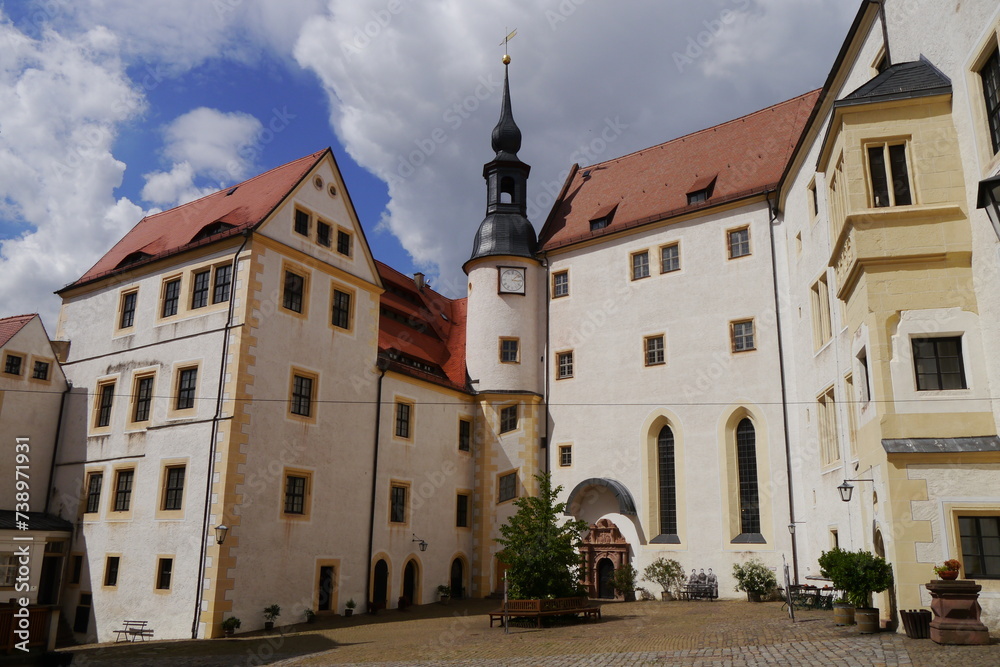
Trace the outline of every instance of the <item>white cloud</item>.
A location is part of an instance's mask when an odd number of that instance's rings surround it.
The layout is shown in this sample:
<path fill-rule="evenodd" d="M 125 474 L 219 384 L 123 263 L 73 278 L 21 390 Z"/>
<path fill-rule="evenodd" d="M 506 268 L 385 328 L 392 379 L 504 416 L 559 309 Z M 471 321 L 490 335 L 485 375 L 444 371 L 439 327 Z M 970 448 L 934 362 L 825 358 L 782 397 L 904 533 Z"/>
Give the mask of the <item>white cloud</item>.
<path fill-rule="evenodd" d="M 117 39 L 108 29 L 98 28 L 67 38 L 47 29 L 37 39 L 29 37 L 0 16 L 0 93 L 5 101 L 0 107 L 0 200 L 5 201 L 5 218 L 21 222 L 26 230 L 18 237 L 0 241 L 0 313 L 41 312 L 53 334 L 59 301 L 50 291 L 77 278 L 142 216 L 142 209 L 126 199 L 115 199 L 112 193 L 121 183 L 125 166 L 110 152 L 120 125 L 143 111 L 145 100 L 125 76 L 123 64 L 117 56 Z"/>
<path fill-rule="evenodd" d="M 142 199 L 161 205 L 174 205 L 191 201 L 251 175 L 254 167 L 255 147 L 263 128 L 261 122 L 251 115 L 238 112 L 227 113 L 214 109 L 200 107 L 180 116 L 164 128 L 165 145 L 162 154 L 174 163 L 169 170 L 145 174 L 146 184 L 142 191 Z M 196 185 L 196 180 L 204 181 L 204 185 Z"/>

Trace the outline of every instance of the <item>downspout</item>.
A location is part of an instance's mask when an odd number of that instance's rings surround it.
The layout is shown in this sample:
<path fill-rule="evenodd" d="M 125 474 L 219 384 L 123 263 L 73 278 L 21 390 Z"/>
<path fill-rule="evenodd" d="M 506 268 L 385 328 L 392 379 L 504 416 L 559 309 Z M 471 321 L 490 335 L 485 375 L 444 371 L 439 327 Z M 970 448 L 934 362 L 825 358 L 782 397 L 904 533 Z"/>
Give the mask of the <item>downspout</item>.
<path fill-rule="evenodd" d="M 212 422 L 208 461 L 208 472 L 206 480 L 205 499 L 201 537 L 203 547 L 200 551 L 195 611 L 192 626 L 192 639 L 198 639 L 198 629 L 204 590 L 204 582 L 208 545 L 204 545 L 208 535 L 208 528 L 211 512 L 211 491 L 214 474 L 214 464 L 219 423 L 222 415 L 226 361 L 229 350 L 229 333 L 232 327 L 239 256 L 252 236 L 252 230 L 246 230 L 242 233 L 243 241 L 233 258 L 231 272 L 230 294 L 226 325 L 223 330 L 223 344 L 220 362 L 216 409 Z"/>
<path fill-rule="evenodd" d="M 771 255 L 772 283 L 775 309 L 779 368 L 784 442 L 786 458 L 786 470 L 790 525 L 795 525 L 795 512 L 789 429 L 788 404 L 786 386 L 786 380 L 782 331 L 779 299 L 774 230 L 774 224 L 777 219 L 776 209 L 772 205 L 769 192 L 766 196 L 769 220 L 769 236 Z M 793 575 L 793 583 L 797 585 L 799 581 L 797 551 L 795 533 L 790 533 L 791 540 Z"/>
<path fill-rule="evenodd" d="M 892 60 L 890 50 L 885 13 L 884 0 L 869 0 L 871 3 L 879 5 L 879 13 L 883 36 L 883 41 L 886 63 L 887 67 L 892 65 Z"/>
<path fill-rule="evenodd" d="M 546 255 L 543 251 L 542 256 L 545 269 L 546 282 L 544 315 L 545 319 L 545 332 L 543 354 L 543 398 L 544 406 L 543 413 L 544 421 L 542 438 L 545 445 L 545 453 L 543 471 L 546 475 L 550 470 L 550 460 L 552 453 L 552 445 L 549 441 L 549 424 L 550 420 L 549 401 L 550 382 L 548 373 L 550 360 L 549 356 L 550 344 L 550 321 L 551 287 L 551 267 Z"/>
<path fill-rule="evenodd" d="M 48 514 L 50 506 L 50 502 L 54 486 L 54 474 L 55 464 L 59 447 L 64 411 L 67 397 L 73 388 L 72 382 L 67 382 L 67 387 L 62 394 L 54 441 L 52 454 L 49 471 L 48 485 L 43 513 Z"/>
<path fill-rule="evenodd" d="M 375 613 L 371 588 L 373 575 L 372 570 L 373 551 L 377 492 L 380 433 L 380 422 L 382 398 L 382 390 L 383 380 L 389 366 L 389 359 L 379 352 L 376 363 L 380 373 L 377 382 L 377 396 L 375 420 L 371 495 L 370 520 L 370 527 L 368 545 L 368 574 L 365 585 L 368 613 Z"/>

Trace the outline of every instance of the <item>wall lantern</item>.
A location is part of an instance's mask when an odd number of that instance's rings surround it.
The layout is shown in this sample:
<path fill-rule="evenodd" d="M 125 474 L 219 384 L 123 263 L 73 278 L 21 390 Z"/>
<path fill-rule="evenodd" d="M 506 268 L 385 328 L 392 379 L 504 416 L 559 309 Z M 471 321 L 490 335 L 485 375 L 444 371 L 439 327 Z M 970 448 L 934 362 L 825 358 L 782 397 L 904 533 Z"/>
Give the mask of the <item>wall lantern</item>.
<path fill-rule="evenodd" d="M 428 543 L 422 539 L 416 538 L 415 534 L 412 534 L 414 539 L 411 540 L 411 542 L 417 542 L 420 552 L 426 552 L 428 545 Z"/>
<path fill-rule="evenodd" d="M 229 528 L 225 524 L 221 524 L 215 527 L 215 534 L 218 545 L 222 545 L 226 538 Z"/>
<path fill-rule="evenodd" d="M 796 532 L 796 524 L 802 523 L 806 523 L 804 522 L 799 522 L 793 521 L 789 523 L 787 527 L 790 534 L 794 536 Z"/>
<path fill-rule="evenodd" d="M 979 188 L 977 208 L 985 208 L 998 239 L 1000 239 L 1000 175 L 979 181 Z"/>
<path fill-rule="evenodd" d="M 874 482 L 874 479 L 845 479 L 843 483 L 837 487 L 841 497 L 842 501 L 847 502 L 851 500 L 854 486 L 848 482 Z"/>

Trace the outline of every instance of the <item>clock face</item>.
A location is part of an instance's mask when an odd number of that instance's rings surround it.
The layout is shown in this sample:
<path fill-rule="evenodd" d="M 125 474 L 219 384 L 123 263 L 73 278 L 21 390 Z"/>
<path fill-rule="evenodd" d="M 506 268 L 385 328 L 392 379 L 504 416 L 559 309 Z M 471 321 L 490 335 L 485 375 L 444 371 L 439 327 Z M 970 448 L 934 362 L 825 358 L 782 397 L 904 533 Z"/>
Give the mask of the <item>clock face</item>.
<path fill-rule="evenodd" d="M 525 290 L 525 283 L 524 270 L 520 268 L 500 268 L 500 291 L 504 293 L 509 293 L 524 294 Z"/>

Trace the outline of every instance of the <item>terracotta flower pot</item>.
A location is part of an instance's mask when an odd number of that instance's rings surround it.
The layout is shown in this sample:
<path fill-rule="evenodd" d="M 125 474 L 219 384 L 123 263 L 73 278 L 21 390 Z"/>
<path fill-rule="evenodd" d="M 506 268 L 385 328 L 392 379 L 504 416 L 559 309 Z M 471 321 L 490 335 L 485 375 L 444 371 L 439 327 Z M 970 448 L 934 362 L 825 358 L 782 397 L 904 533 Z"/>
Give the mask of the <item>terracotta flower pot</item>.
<path fill-rule="evenodd" d="M 960 572 L 957 570 L 949 570 L 947 571 L 943 571 L 939 573 L 939 577 L 943 580 L 947 580 L 949 581 L 953 580 L 957 580 Z"/>

